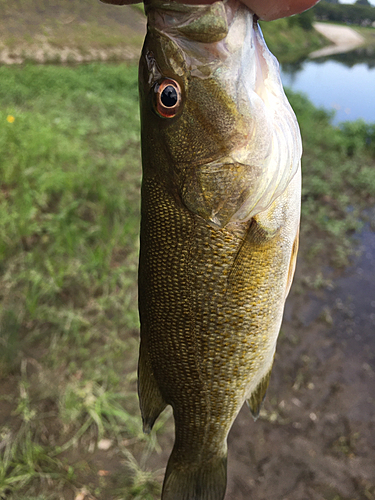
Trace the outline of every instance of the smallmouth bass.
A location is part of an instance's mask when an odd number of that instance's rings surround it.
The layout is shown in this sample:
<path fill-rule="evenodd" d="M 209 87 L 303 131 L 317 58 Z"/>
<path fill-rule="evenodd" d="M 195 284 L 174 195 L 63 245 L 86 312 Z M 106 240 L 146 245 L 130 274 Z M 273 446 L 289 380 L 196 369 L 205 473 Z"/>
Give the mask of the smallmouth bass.
<path fill-rule="evenodd" d="M 298 123 L 283 91 L 276 59 L 269 53 L 252 13 L 237 0 L 197 6 L 152 0 L 145 4 L 149 24 L 139 66 L 143 176 L 141 211 L 141 245 L 139 269 L 139 307 L 141 326 L 138 389 L 144 428 L 147 433 L 167 404 L 172 406 L 175 422 L 175 443 L 167 466 L 162 495 L 162 500 L 219 500 L 224 499 L 226 484 L 227 435 L 245 400 L 256 419 L 268 385 L 285 302 L 293 278 L 297 254 L 300 213 L 300 161 L 302 149 Z"/>

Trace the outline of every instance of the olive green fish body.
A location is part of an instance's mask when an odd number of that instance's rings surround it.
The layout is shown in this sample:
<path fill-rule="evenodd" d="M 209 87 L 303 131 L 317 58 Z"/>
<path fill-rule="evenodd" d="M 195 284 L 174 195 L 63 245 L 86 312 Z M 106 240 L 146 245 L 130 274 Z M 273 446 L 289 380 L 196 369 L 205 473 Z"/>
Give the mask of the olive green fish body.
<path fill-rule="evenodd" d="M 141 324 L 141 341 L 139 367 L 139 396 L 145 431 L 150 430 L 155 420 L 167 404 L 172 405 L 175 422 L 175 443 L 168 465 L 163 488 L 162 500 L 219 500 L 224 497 L 226 482 L 226 438 L 233 422 L 246 399 L 254 416 L 258 414 L 269 380 L 286 297 L 293 277 L 297 251 L 300 208 L 300 143 L 295 119 L 281 91 L 263 89 L 260 75 L 241 66 L 247 55 L 238 56 L 242 36 L 259 36 L 253 27 L 251 14 L 234 1 L 225 6 L 219 2 L 208 8 L 154 3 L 148 5 L 149 27 L 140 64 L 140 84 L 143 168 L 139 281 L 139 305 Z M 266 105 L 278 96 L 281 119 L 267 114 Z M 246 88 L 247 80 L 258 91 L 253 95 Z M 166 85 L 171 98 L 161 91 Z M 240 32 L 238 42 L 232 31 Z M 173 89 L 180 93 L 176 101 Z"/>

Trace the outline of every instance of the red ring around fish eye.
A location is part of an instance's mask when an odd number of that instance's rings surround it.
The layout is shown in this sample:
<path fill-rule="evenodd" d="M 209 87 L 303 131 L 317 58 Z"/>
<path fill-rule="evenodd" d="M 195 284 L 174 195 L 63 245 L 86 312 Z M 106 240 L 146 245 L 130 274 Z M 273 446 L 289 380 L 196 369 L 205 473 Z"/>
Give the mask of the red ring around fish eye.
<path fill-rule="evenodd" d="M 155 88 L 156 96 L 156 110 L 159 115 L 166 118 L 173 118 L 177 113 L 180 108 L 182 100 L 181 95 L 181 89 L 179 85 L 175 80 L 170 79 L 166 79 Z"/>

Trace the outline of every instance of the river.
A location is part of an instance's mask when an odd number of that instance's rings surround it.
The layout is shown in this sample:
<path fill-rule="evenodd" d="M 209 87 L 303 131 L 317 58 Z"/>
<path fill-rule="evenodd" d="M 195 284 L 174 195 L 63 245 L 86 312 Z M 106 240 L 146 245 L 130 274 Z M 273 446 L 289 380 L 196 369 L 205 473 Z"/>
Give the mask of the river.
<path fill-rule="evenodd" d="M 361 119 L 367 122 L 375 122 L 375 47 L 358 49 L 344 54 L 338 54 L 318 59 L 307 59 L 299 63 L 281 65 L 281 75 L 284 86 L 305 93 L 315 105 L 336 112 L 332 122 L 336 124 L 343 121 Z"/>

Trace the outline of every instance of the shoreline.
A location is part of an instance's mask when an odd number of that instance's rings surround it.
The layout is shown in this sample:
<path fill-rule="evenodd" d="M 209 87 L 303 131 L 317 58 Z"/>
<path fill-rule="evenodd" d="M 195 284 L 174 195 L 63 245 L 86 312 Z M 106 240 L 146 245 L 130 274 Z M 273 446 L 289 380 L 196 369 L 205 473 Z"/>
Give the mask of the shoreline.
<path fill-rule="evenodd" d="M 317 58 L 350 51 L 359 47 L 365 43 L 365 38 L 357 32 L 351 27 L 325 23 L 317 22 L 313 24 L 315 30 L 317 31 L 333 43 L 333 44 L 318 50 L 314 51 L 309 54 L 309 58 Z"/>

